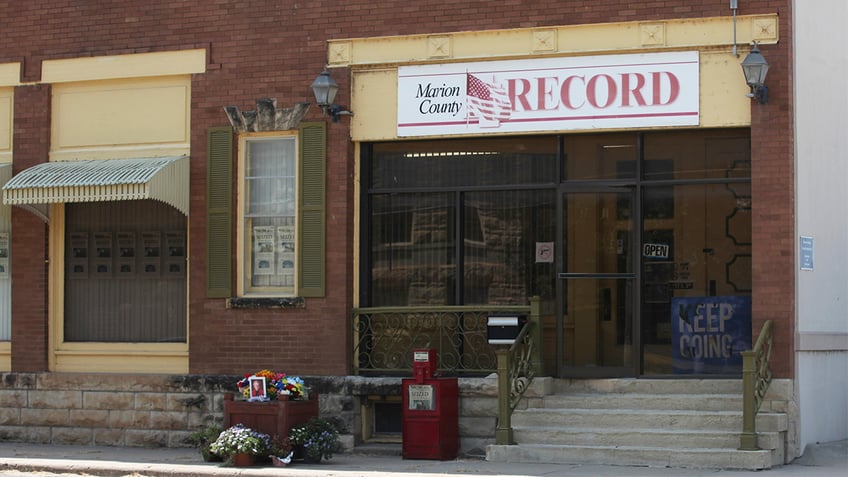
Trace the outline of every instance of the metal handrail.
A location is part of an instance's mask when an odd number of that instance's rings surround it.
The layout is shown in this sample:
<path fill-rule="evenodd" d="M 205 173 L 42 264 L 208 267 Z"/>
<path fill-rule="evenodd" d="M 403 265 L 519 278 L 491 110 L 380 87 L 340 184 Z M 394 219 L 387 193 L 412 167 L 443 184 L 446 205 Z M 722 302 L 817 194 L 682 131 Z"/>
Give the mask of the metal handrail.
<path fill-rule="evenodd" d="M 532 383 L 534 377 L 542 373 L 541 351 L 541 341 L 540 302 L 538 297 L 534 297 L 531 301 L 529 321 L 522 328 L 511 346 L 498 346 L 496 350 L 498 366 L 498 417 L 495 435 L 497 445 L 514 445 L 511 421 L 511 415 L 525 393 Z"/>
<path fill-rule="evenodd" d="M 772 373 L 769 362 L 773 345 L 773 320 L 767 320 L 764 324 L 753 349 L 742 352 L 743 362 L 743 426 L 739 450 L 759 450 L 756 429 L 756 417 L 772 379 Z"/>

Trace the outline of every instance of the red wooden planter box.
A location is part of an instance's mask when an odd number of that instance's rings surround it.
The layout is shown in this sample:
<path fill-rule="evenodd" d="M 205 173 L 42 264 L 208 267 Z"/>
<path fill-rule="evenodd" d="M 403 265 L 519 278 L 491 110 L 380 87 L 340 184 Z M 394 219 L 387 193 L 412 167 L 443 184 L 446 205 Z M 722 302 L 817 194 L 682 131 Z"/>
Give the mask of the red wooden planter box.
<path fill-rule="evenodd" d="M 282 439 L 288 437 L 290 428 L 306 423 L 310 418 L 319 416 L 319 402 L 317 393 L 310 393 L 310 400 L 287 400 L 287 396 L 280 400 L 261 402 L 234 401 L 232 393 L 225 395 L 224 408 L 224 430 L 238 423 L 255 430 Z"/>

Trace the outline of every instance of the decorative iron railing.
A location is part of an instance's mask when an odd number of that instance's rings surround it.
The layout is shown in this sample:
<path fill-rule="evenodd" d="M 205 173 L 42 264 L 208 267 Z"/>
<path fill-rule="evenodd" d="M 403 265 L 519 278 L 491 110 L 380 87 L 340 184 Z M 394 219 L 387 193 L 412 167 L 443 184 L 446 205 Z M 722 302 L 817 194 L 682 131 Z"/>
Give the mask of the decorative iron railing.
<path fill-rule="evenodd" d="M 759 450 L 756 429 L 756 417 L 770 384 L 772 377 L 772 372 L 769 364 L 773 343 L 773 324 L 771 320 L 767 320 L 764 324 L 753 349 L 742 352 L 743 362 L 743 428 L 740 440 L 740 450 Z"/>
<path fill-rule="evenodd" d="M 498 346 L 496 352 L 498 363 L 498 417 L 496 429 L 496 444 L 503 445 L 513 445 L 513 431 L 511 425 L 511 415 L 539 370 L 534 361 L 534 357 L 538 351 L 535 347 L 533 333 L 538 326 L 538 322 L 530 321 L 522 329 L 512 346 Z"/>
<path fill-rule="evenodd" d="M 354 336 L 353 359 L 353 375 L 404 375 L 412 373 L 413 350 L 417 348 L 435 349 L 438 357 L 438 369 L 441 374 L 464 375 L 480 375 L 489 374 L 497 370 L 497 360 L 494 347 L 487 343 L 487 317 L 493 314 L 512 313 L 527 315 L 530 321 L 538 320 L 538 304 L 536 308 L 536 316 L 531 316 L 531 305 L 511 306 L 491 306 L 392 307 L 359 308 L 353 310 L 353 332 Z"/>

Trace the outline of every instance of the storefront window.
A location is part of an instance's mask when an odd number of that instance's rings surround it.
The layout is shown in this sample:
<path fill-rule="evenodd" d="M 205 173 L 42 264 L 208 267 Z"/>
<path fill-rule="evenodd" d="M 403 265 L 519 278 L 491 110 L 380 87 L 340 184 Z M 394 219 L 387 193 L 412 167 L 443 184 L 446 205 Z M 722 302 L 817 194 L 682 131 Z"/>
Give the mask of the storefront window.
<path fill-rule="evenodd" d="M 365 217 L 369 226 L 364 302 L 369 306 L 488 305 L 524 303 L 534 294 L 542 297 L 545 332 L 556 335 L 556 345 L 545 349 L 546 360 L 558 360 L 562 375 L 693 374 L 737 374 L 741 368 L 740 352 L 750 347 L 751 239 L 750 141 L 748 131 L 740 129 L 581 134 L 543 137 L 401 142 L 371 145 L 366 151 L 365 170 L 371 170 Z"/>
<path fill-rule="evenodd" d="M 740 351 L 751 346 L 750 296 L 752 289 L 751 266 L 751 226 L 750 149 L 748 136 L 733 130 L 653 134 L 645 136 L 645 163 L 672 165 L 673 170 L 645 167 L 642 176 L 652 181 L 642 189 L 644 209 L 642 243 L 667 247 L 667 253 L 653 255 L 642 253 L 642 335 L 645 374 L 738 374 L 741 370 Z M 711 180 L 711 184 L 687 183 L 690 179 Z"/>
<path fill-rule="evenodd" d="M 186 269 L 187 249 L 185 216 L 174 208 L 154 200 L 66 204 L 64 340 L 68 342 L 186 342 Z"/>
<path fill-rule="evenodd" d="M 536 245 L 555 241 L 556 139 L 550 138 L 529 138 L 526 144 L 508 140 L 485 140 L 377 144 L 373 149 L 370 207 L 370 306 L 385 306 L 497 304 L 524 304 L 533 295 L 553 296 L 554 262 L 536 260 Z"/>

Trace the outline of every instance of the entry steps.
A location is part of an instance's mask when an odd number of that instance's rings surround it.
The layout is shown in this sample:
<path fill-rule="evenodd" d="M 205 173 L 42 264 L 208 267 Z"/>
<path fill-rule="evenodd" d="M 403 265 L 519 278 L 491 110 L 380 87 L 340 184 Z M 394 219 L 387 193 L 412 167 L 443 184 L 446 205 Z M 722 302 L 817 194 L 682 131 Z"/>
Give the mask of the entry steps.
<path fill-rule="evenodd" d="M 749 451 L 738 450 L 742 426 L 742 379 L 601 379 L 597 380 L 552 380 L 552 393 L 536 397 L 525 397 L 526 408 L 516 410 L 512 416 L 513 439 L 517 445 L 491 445 L 487 447 L 487 460 L 497 462 L 541 462 L 759 470 L 783 464 L 788 420 L 785 414 L 760 412 L 757 417 L 758 446 L 763 450 Z"/>

